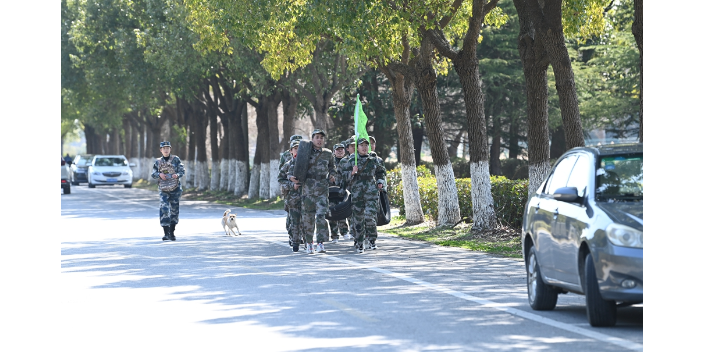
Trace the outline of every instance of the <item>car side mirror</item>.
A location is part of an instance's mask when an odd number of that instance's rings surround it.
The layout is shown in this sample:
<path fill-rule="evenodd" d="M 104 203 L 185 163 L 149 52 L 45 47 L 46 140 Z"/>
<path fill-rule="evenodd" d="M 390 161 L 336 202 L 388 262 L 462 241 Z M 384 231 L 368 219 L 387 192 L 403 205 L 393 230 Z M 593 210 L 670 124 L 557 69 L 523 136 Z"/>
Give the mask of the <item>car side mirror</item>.
<path fill-rule="evenodd" d="M 129 166 L 132 167 L 136 167 L 136 163 L 129 163 Z"/>
<path fill-rule="evenodd" d="M 553 195 L 553 198 L 559 201 L 572 202 L 576 201 L 579 197 L 578 195 L 578 191 L 576 187 L 563 187 L 557 189 Z"/>

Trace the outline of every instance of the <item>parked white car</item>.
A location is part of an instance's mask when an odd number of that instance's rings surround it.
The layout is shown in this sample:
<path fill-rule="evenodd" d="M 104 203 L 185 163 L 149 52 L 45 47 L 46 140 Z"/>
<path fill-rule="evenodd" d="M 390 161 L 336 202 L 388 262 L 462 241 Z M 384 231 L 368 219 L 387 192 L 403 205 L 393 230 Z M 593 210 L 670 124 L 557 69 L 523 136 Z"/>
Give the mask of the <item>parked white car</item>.
<path fill-rule="evenodd" d="M 98 185 L 124 185 L 125 188 L 132 188 L 133 174 L 130 167 L 135 166 L 135 163 L 129 164 L 125 156 L 121 155 L 95 155 L 90 163 L 88 167 L 88 184 L 89 188 L 94 188 Z"/>

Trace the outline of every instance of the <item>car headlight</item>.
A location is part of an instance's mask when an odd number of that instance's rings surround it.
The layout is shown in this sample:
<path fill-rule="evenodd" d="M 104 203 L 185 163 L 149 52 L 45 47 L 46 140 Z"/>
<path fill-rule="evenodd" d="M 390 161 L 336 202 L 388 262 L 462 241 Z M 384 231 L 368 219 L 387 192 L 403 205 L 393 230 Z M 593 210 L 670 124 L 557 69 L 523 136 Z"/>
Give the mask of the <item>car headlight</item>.
<path fill-rule="evenodd" d="M 635 248 L 643 248 L 643 232 L 621 224 L 613 223 L 607 226 L 606 231 L 607 237 L 611 243 L 615 245 L 620 246 Z"/>
<path fill-rule="evenodd" d="M 125 171 L 121 174 L 125 176 L 126 176 L 130 174 L 130 172 L 126 171 Z"/>

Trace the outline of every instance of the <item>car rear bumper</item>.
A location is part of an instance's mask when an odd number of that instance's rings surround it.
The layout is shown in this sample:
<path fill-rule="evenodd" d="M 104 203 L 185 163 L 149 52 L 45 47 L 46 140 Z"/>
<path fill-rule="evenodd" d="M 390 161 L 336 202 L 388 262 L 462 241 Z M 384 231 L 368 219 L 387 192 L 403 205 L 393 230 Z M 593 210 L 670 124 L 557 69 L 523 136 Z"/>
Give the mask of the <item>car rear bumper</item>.
<path fill-rule="evenodd" d="M 85 183 L 88 182 L 87 174 L 85 173 L 74 173 L 73 176 L 73 181 L 76 182 L 81 182 Z"/>
<path fill-rule="evenodd" d="M 612 246 L 608 246 L 608 250 L 597 255 L 594 259 L 595 264 L 599 281 L 600 292 L 603 299 L 628 302 L 643 302 L 643 249 Z"/>

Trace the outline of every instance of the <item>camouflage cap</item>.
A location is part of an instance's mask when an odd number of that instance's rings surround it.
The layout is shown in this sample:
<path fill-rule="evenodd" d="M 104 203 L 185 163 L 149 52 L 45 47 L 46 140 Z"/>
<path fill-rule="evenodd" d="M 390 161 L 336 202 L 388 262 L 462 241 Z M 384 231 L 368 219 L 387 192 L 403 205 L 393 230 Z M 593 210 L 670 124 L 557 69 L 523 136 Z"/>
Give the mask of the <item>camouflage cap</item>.
<path fill-rule="evenodd" d="M 295 140 L 302 140 L 303 138 L 303 136 L 296 134 L 295 134 L 290 137 L 289 142 L 293 142 Z"/>
<path fill-rule="evenodd" d="M 320 129 L 314 129 L 312 133 L 311 132 L 311 137 L 312 139 L 315 134 L 323 134 L 321 135 L 326 136 L 326 134 L 324 130 Z"/>
<path fill-rule="evenodd" d="M 341 143 L 337 144 L 336 143 L 333 147 L 333 150 L 337 150 L 339 148 L 345 148 L 345 145 Z"/>
<path fill-rule="evenodd" d="M 167 147 L 171 148 L 171 145 L 169 141 L 162 141 L 164 142 L 160 142 L 160 148 Z"/>
<path fill-rule="evenodd" d="M 369 142 L 367 138 L 362 137 L 357 140 L 357 145 L 359 145 L 363 143 L 365 143 L 369 144 Z"/>
<path fill-rule="evenodd" d="M 370 135 L 369 138 L 370 142 L 376 143 L 376 141 L 375 137 Z"/>
<path fill-rule="evenodd" d="M 294 147 L 298 147 L 300 143 L 300 140 L 294 140 L 290 143 L 290 147 L 289 150 L 293 149 Z"/>

